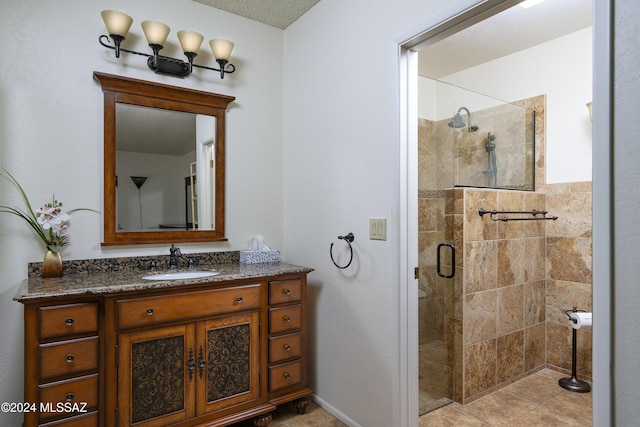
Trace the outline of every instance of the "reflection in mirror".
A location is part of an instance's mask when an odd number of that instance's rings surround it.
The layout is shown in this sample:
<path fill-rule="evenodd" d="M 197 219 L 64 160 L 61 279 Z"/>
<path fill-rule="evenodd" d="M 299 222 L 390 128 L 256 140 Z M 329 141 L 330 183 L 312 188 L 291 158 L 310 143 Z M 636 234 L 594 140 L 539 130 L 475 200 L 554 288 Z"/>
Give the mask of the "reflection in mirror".
<path fill-rule="evenodd" d="M 104 245 L 220 241 L 227 240 L 224 234 L 225 168 L 225 108 L 236 98 L 95 72 L 94 77 L 101 83 L 104 94 Z"/>
<path fill-rule="evenodd" d="M 116 190 L 116 214 L 117 232 L 127 232 L 151 230 L 169 231 L 179 229 L 215 230 L 215 214 L 213 202 L 215 198 L 215 164 L 213 155 L 215 151 L 214 139 L 215 123 L 214 117 L 120 103 L 116 103 L 116 176 L 126 178 L 119 181 Z M 141 177 L 148 178 L 140 188 L 132 181 L 125 177 Z"/>

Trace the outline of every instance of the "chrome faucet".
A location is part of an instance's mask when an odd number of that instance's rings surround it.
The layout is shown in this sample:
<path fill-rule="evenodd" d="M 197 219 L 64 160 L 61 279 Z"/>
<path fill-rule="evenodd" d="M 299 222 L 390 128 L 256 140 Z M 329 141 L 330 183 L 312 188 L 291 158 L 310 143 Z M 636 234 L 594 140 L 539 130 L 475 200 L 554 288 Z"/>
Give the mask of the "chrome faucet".
<path fill-rule="evenodd" d="M 172 244 L 170 248 L 170 253 L 169 268 L 172 269 L 176 269 L 177 267 L 177 256 L 182 256 L 180 249 Z"/>

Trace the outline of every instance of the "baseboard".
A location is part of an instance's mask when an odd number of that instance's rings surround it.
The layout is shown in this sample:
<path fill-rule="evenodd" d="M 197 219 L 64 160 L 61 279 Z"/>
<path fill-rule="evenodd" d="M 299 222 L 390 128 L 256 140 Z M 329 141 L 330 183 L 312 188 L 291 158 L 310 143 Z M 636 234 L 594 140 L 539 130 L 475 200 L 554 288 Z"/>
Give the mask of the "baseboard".
<path fill-rule="evenodd" d="M 350 418 L 345 414 L 337 409 L 321 398 L 317 394 L 313 394 L 310 398 L 321 407 L 328 412 L 350 427 L 361 427 L 359 424 Z"/>

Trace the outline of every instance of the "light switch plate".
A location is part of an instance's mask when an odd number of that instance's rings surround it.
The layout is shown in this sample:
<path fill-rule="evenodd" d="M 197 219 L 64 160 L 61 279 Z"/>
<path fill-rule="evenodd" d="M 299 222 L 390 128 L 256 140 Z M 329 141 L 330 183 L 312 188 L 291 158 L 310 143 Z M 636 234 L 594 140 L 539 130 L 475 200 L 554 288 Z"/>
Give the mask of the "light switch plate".
<path fill-rule="evenodd" d="M 370 240 L 386 240 L 386 218 L 370 218 Z"/>

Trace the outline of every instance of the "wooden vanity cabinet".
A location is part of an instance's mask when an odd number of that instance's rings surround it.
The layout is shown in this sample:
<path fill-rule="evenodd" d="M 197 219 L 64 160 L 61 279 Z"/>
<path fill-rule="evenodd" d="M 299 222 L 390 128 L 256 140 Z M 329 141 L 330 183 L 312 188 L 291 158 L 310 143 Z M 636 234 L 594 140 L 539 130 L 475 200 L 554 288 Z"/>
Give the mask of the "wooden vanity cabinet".
<path fill-rule="evenodd" d="M 303 414 L 313 390 L 306 386 L 306 272 L 271 276 L 254 280 L 237 280 L 105 294 L 96 296 L 55 297 L 23 302 L 25 306 L 25 402 L 87 402 L 79 412 L 35 412 L 25 414 L 25 426 L 70 427 L 115 426 L 226 426 L 252 417 L 255 426 L 267 426 L 277 405 L 292 402 Z"/>
<path fill-rule="evenodd" d="M 25 412 L 25 426 L 59 426 L 63 427 L 84 426 L 98 426 L 100 401 L 100 354 L 101 350 L 100 325 L 101 302 L 95 299 L 74 302 L 30 304 L 26 304 L 24 309 L 25 323 L 25 403 L 29 405 L 28 412 Z"/>

